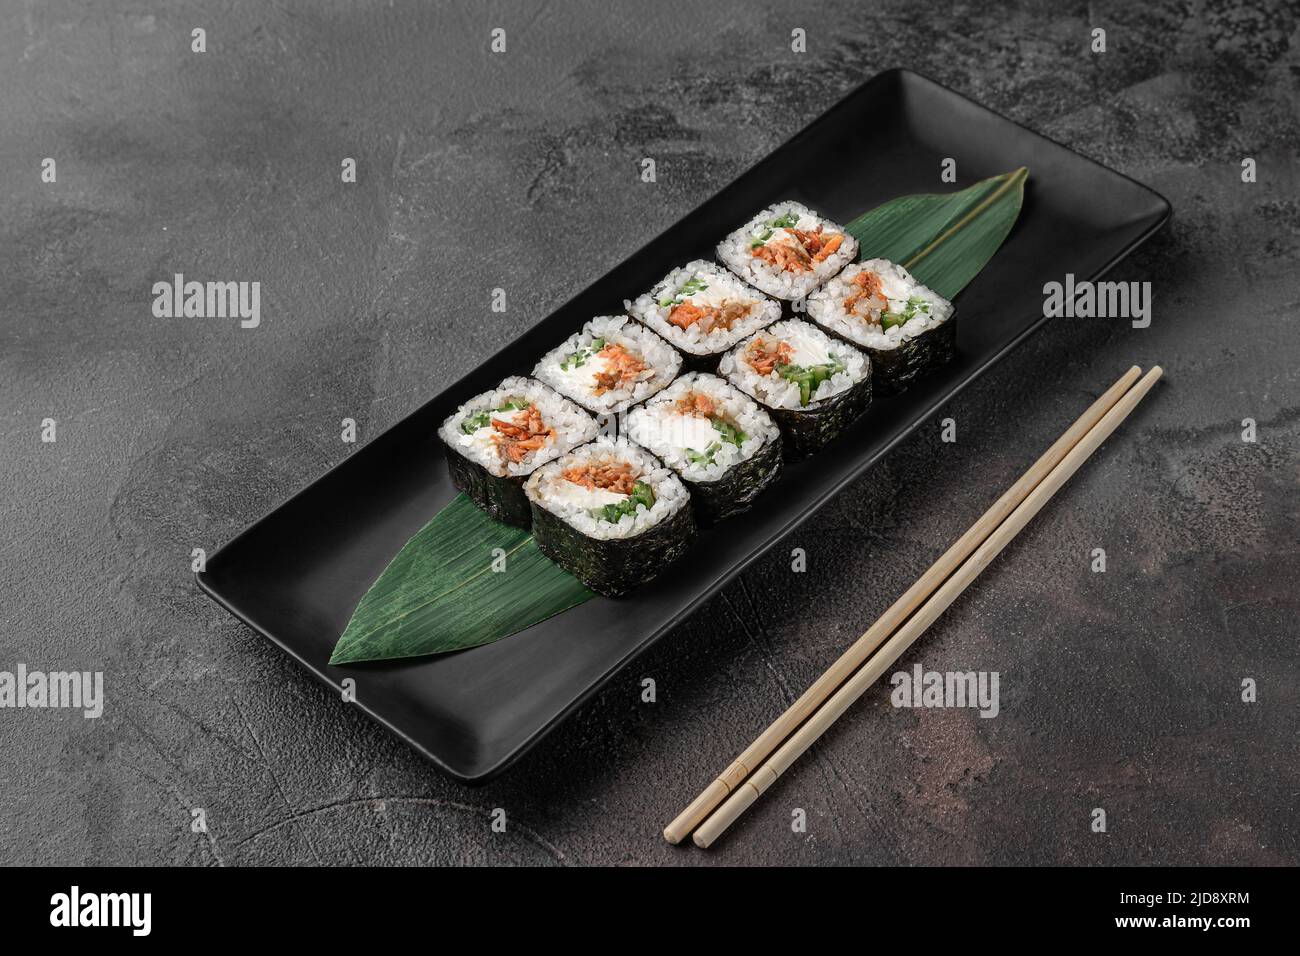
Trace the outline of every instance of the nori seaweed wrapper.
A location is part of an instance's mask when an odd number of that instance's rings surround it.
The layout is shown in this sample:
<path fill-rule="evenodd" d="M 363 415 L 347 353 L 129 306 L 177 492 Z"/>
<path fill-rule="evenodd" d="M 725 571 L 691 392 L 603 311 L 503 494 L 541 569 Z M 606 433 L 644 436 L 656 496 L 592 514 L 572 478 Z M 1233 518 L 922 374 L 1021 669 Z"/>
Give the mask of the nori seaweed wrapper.
<path fill-rule="evenodd" d="M 694 354 L 681 349 L 677 349 L 683 360 L 679 375 L 694 372 L 705 372 L 717 375 L 718 362 L 728 349 L 724 349 L 718 352 L 701 355 Z"/>
<path fill-rule="evenodd" d="M 848 342 L 870 356 L 877 389 L 883 394 L 894 394 L 904 391 L 914 380 L 930 373 L 952 360 L 956 352 L 956 316 L 955 311 L 942 323 L 901 342 L 895 349 L 876 349 L 856 343 Z"/>
<path fill-rule="evenodd" d="M 696 526 L 689 501 L 672 516 L 634 537 L 608 540 L 589 537 L 537 503 L 531 505 L 534 539 L 544 556 L 576 577 L 592 590 L 607 597 L 617 597 L 655 578 L 661 570 L 688 550 L 696 535 Z"/>
<path fill-rule="evenodd" d="M 871 401 L 874 359 L 867 365 L 867 374 L 850 389 L 801 409 L 776 408 L 763 404 L 780 429 L 788 458 L 793 459 L 803 458 L 819 450 L 835 438 L 866 410 Z"/>
<path fill-rule="evenodd" d="M 667 340 L 649 324 L 634 316 L 633 320 L 641 327 L 660 337 L 682 360 L 678 373 L 673 380 L 689 372 L 707 372 L 716 373 L 718 362 L 728 349 L 723 349 L 714 353 L 702 354 L 694 354 Z"/>
<path fill-rule="evenodd" d="M 702 525 L 707 526 L 748 510 L 759 495 L 779 477 L 782 459 L 782 439 L 778 436 L 765 444 L 753 455 L 730 468 L 717 480 L 709 482 L 695 482 L 683 477 L 683 481 L 689 489 L 697 520 Z"/>
<path fill-rule="evenodd" d="M 529 503 L 522 487 L 528 475 L 497 477 L 481 466 L 444 443 L 451 478 L 455 487 L 469 496 L 475 504 L 495 520 L 526 529 L 531 526 L 531 513 Z"/>

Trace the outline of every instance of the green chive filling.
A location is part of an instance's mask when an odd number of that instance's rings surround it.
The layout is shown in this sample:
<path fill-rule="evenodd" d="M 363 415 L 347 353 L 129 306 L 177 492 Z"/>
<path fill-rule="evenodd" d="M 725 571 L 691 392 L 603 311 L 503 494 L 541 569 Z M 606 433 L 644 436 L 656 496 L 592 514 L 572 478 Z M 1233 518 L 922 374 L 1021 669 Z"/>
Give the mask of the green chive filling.
<path fill-rule="evenodd" d="M 583 347 L 568 355 L 560 364 L 560 369 L 567 370 L 574 368 L 579 368 L 586 364 L 587 360 L 604 348 L 606 344 L 605 338 L 596 338 L 587 346 Z"/>
<path fill-rule="evenodd" d="M 715 430 L 720 433 L 722 441 L 735 445 L 738 449 L 748 437 L 741 429 L 724 419 L 720 418 L 711 418 L 710 422 Z M 722 442 L 712 442 L 702 453 L 690 448 L 685 449 L 688 460 L 695 464 L 704 465 L 710 465 L 714 463 L 715 456 L 722 448 Z"/>
<path fill-rule="evenodd" d="M 717 442 L 713 442 L 707 447 L 704 452 L 697 452 L 690 448 L 685 449 L 688 459 L 694 464 L 708 465 L 712 464 L 717 453 L 721 448 L 721 444 Z"/>
<path fill-rule="evenodd" d="M 739 448 L 748 437 L 742 430 L 724 419 L 716 418 L 711 420 L 714 429 L 720 433 L 724 441 L 732 444 Z"/>
<path fill-rule="evenodd" d="M 881 316 L 882 329 L 887 330 L 895 326 L 901 326 L 916 317 L 918 313 L 928 316 L 930 312 L 930 306 L 923 298 L 916 296 L 911 296 L 901 312 L 885 311 Z"/>
<path fill-rule="evenodd" d="M 701 277 L 696 276 L 687 280 L 678 290 L 676 296 L 660 300 L 659 305 L 664 308 L 679 304 L 687 297 L 708 288 L 707 284 Z"/>
<path fill-rule="evenodd" d="M 788 213 L 768 221 L 766 228 L 751 241 L 751 248 L 757 248 L 763 246 L 772 235 L 777 228 L 791 229 L 799 222 L 799 216 L 793 213 Z"/>
<path fill-rule="evenodd" d="M 845 371 L 845 367 L 836 356 L 830 355 L 831 362 L 808 367 L 789 364 L 776 366 L 776 371 L 783 378 L 798 385 L 800 390 L 800 405 L 807 405 L 821 383 L 828 380 L 836 374 Z"/>
<path fill-rule="evenodd" d="M 491 423 L 492 415 L 514 410 L 522 410 L 529 407 L 529 403 L 521 399 L 513 399 L 498 408 L 485 410 L 468 417 L 462 421 L 460 428 L 463 433 L 472 434 Z"/>
<path fill-rule="evenodd" d="M 634 485 L 631 495 L 621 502 L 608 504 L 594 512 L 595 516 L 602 520 L 613 522 L 619 521 L 622 516 L 635 514 L 638 505 L 644 505 L 648 509 L 654 505 L 656 499 L 653 491 L 648 484 L 638 481 Z"/>

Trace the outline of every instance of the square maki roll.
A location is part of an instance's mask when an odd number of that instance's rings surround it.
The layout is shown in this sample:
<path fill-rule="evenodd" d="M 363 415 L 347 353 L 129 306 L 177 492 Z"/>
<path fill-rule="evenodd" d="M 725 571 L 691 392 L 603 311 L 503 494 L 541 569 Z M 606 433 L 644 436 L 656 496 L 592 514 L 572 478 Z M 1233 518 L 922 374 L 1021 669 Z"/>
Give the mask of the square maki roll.
<path fill-rule="evenodd" d="M 681 365 L 681 356 L 661 338 L 625 315 L 595 317 L 557 348 L 543 356 L 534 369 L 534 376 L 595 414 L 612 414 L 620 412 L 660 391 L 676 377 Z"/>
<path fill-rule="evenodd" d="M 795 201 L 785 201 L 767 208 L 724 239 L 717 248 L 718 258 L 742 279 L 767 294 L 783 300 L 801 299 L 835 275 L 857 257 L 858 242 L 840 226 Z"/>
<path fill-rule="evenodd" d="M 538 469 L 524 485 L 532 509 L 534 538 L 542 553 L 598 593 L 614 598 L 655 577 L 663 568 L 686 552 L 696 533 L 687 490 L 678 477 L 644 449 L 624 438 L 600 438 Z"/>
<path fill-rule="evenodd" d="M 494 519 L 528 529 L 532 514 L 522 487 L 525 480 L 537 467 L 594 438 L 598 430 L 595 422 L 585 411 L 539 382 L 520 376 L 505 379 L 498 388 L 472 398 L 445 420 L 438 433 L 444 442 L 453 483 Z"/>
<path fill-rule="evenodd" d="M 742 512 L 781 474 L 781 433 L 769 415 L 752 399 L 716 375 L 689 372 L 643 405 L 634 408 L 628 416 L 628 436 L 654 453 L 683 479 L 690 491 L 697 520 L 704 526 Z"/>
<path fill-rule="evenodd" d="M 723 357 L 718 370 L 732 384 L 767 407 L 780 428 L 787 452 L 793 457 L 801 457 L 816 451 L 839 435 L 868 405 L 871 397 L 871 365 L 867 356 L 809 323 L 798 320 L 778 322 L 741 343 Z"/>
<path fill-rule="evenodd" d="M 709 260 L 695 260 L 673 271 L 630 305 L 630 314 L 686 355 L 687 365 L 698 369 L 715 368 L 718 357 L 742 339 L 781 318 L 781 306 Z"/>
<path fill-rule="evenodd" d="M 884 259 L 874 259 L 850 266 L 807 299 L 808 316 L 837 337 L 865 349 L 872 361 L 875 387 L 890 392 L 902 391 L 912 380 L 934 370 L 951 360 L 955 353 L 955 320 L 953 304 L 917 281 L 904 267 Z"/>

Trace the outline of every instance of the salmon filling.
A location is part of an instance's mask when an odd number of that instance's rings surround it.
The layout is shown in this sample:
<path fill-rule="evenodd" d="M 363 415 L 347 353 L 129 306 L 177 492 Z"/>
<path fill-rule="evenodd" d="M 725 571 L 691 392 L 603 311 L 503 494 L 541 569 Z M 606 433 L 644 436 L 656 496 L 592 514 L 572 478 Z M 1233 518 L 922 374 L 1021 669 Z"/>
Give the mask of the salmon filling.
<path fill-rule="evenodd" d="M 491 423 L 494 430 L 492 438 L 502 458 L 516 464 L 522 462 L 531 454 L 542 449 L 555 438 L 556 431 L 546 424 L 536 406 L 531 405 L 515 414 L 513 422 L 494 418 Z"/>
<path fill-rule="evenodd" d="M 604 370 L 593 373 L 594 395 L 599 396 L 609 391 L 630 387 L 649 366 L 629 352 L 621 345 L 611 343 L 605 345 L 596 355 L 605 360 L 606 366 Z"/>
<path fill-rule="evenodd" d="M 770 241 L 752 250 L 752 255 L 763 260 L 784 271 L 795 272 L 811 271 L 814 265 L 823 261 L 837 250 L 843 242 L 844 237 L 841 233 L 823 234 L 823 226 L 819 224 L 814 230 L 788 229 L 793 241 L 784 240 Z"/>
<path fill-rule="evenodd" d="M 730 330 L 734 323 L 748 315 L 751 307 L 742 303 L 724 302 L 717 306 L 700 307 L 688 301 L 675 305 L 668 317 L 668 322 L 684 330 L 698 324 L 705 333 L 719 329 Z"/>
<path fill-rule="evenodd" d="M 637 482 L 631 465 L 625 462 L 609 462 L 601 464 L 582 464 L 565 469 L 562 473 L 563 477 L 590 490 L 602 489 L 618 494 L 631 495 Z"/>
<path fill-rule="evenodd" d="M 845 312 L 862 318 L 872 324 L 879 324 L 881 313 L 887 309 L 888 301 L 884 294 L 880 277 L 873 272 L 863 271 L 854 276 L 851 280 L 856 289 L 845 297 L 842 304 Z"/>
<path fill-rule="evenodd" d="M 689 392 L 677 401 L 675 407 L 678 413 L 684 415 L 693 415 L 711 419 L 716 411 L 716 404 L 712 398 L 705 394 L 697 392 Z"/>
<path fill-rule="evenodd" d="M 745 358 L 748 364 L 760 375 L 766 376 L 771 374 L 779 366 L 789 365 L 793 354 L 792 348 L 786 343 L 781 341 L 769 342 L 760 337 L 754 341 L 746 351 Z"/>

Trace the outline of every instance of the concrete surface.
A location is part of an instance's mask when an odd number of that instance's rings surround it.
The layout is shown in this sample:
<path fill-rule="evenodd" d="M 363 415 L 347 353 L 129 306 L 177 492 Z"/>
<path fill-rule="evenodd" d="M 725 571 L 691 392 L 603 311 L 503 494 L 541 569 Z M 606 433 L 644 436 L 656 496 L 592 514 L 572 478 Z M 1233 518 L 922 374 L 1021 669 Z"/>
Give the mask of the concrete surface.
<path fill-rule="evenodd" d="M 1294 3 L 966 4 L 941 23 L 929 3 L 282 3 L 6 2 L 0 8 L 0 667 L 104 670 L 108 705 L 99 721 L 55 711 L 0 710 L 0 862 L 181 864 L 1289 863 L 1299 862 L 1297 733 L 1300 432 L 1296 320 L 1300 242 L 1300 28 Z M 1058 321 L 951 405 L 959 442 L 925 428 L 797 534 L 817 573 L 790 575 L 779 550 L 728 588 L 497 783 L 475 791 L 451 784 L 198 592 L 189 570 L 191 548 L 213 548 L 347 454 L 337 423 L 354 416 L 364 442 L 730 180 L 861 80 L 896 64 L 911 66 L 1162 191 L 1176 208 L 1173 223 L 1113 276 L 1154 281 L 1156 319 L 1142 332 L 1114 320 Z M 1161 362 L 1169 381 L 901 665 L 1000 672 L 1001 715 L 985 721 L 969 710 L 897 710 L 873 692 L 711 854 L 664 845 L 659 828 L 831 660 L 1122 368 Z M 262 282 L 263 325 L 152 318 L 150 286 L 174 274 Z M 658 158 L 659 183 L 637 182 L 641 156 Z M 510 311 L 488 311 L 493 286 L 510 289 Z M 1107 29 L 1108 53 L 1088 53 L 1091 26 Z M 507 54 L 488 54 L 489 30 L 507 29 Z M 791 28 L 808 30 L 808 54 L 789 53 Z M 659 703 L 639 703 L 642 677 L 657 679 Z M 359 182 L 339 182 L 344 156 L 358 159 Z M 1089 572 L 1092 548 L 1107 549 L 1108 573 Z M 190 52 L 191 28 L 207 29 L 207 53 Z M 41 183 L 41 158 L 57 159 L 57 183 Z M 1257 159 L 1258 183 L 1242 184 L 1240 161 Z M 1107 833 L 1090 832 L 1092 808 L 1106 809 Z M 39 441 L 43 418 L 57 419 L 57 442 Z M 792 809 L 807 811 L 807 833 L 791 832 Z M 1246 677 L 1258 682 L 1258 703 L 1240 701 Z M 1258 442 L 1241 441 L 1243 418 L 1258 422 Z M 506 834 L 489 829 L 496 807 L 508 811 Z M 192 832 L 193 809 L 204 809 L 208 832 Z"/>

